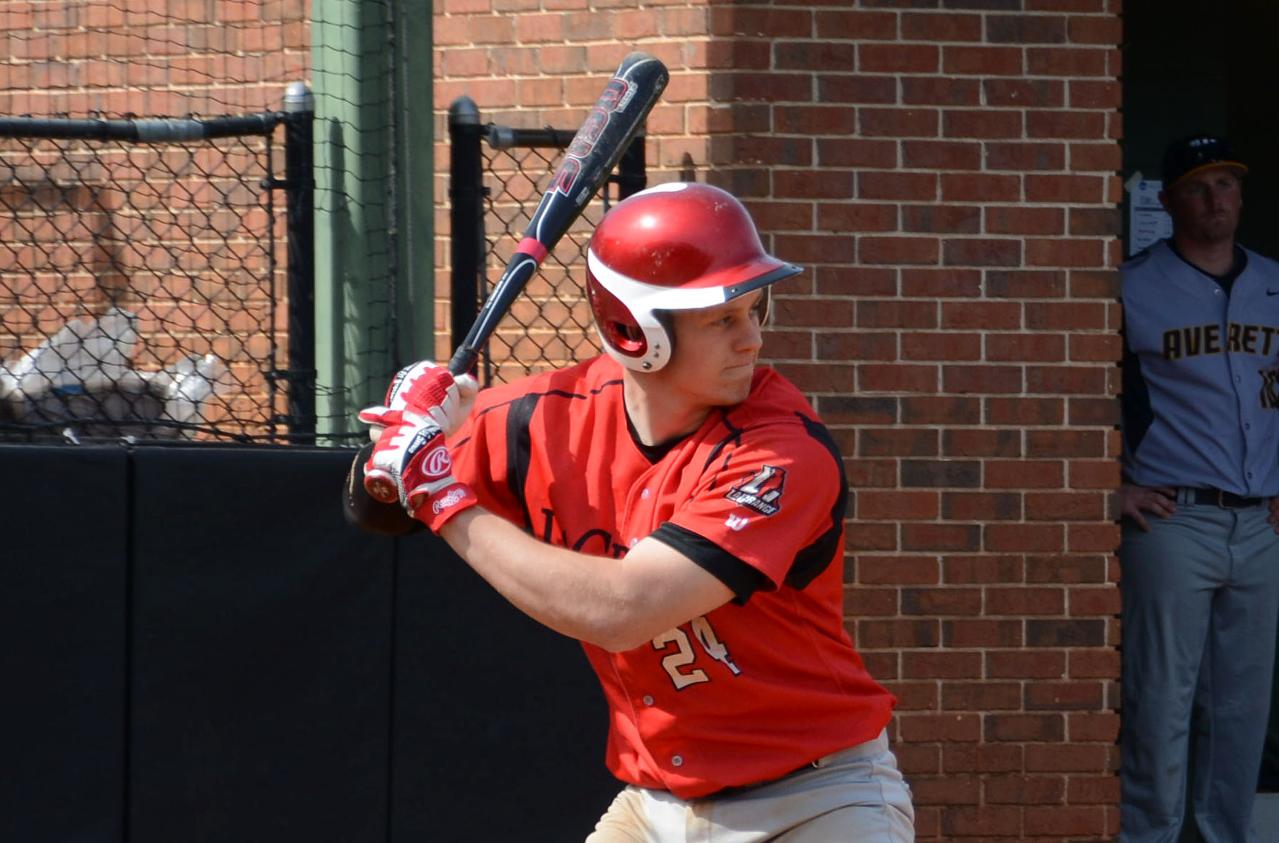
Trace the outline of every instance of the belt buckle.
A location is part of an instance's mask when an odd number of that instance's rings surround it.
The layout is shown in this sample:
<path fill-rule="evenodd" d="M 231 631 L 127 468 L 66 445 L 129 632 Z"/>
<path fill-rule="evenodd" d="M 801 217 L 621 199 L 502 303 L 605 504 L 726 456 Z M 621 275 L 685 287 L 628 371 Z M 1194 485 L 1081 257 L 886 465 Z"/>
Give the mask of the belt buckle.
<path fill-rule="evenodd" d="M 1227 493 L 1221 489 L 1214 489 L 1216 496 L 1216 505 L 1221 508 L 1234 508 L 1227 501 L 1225 497 Z"/>

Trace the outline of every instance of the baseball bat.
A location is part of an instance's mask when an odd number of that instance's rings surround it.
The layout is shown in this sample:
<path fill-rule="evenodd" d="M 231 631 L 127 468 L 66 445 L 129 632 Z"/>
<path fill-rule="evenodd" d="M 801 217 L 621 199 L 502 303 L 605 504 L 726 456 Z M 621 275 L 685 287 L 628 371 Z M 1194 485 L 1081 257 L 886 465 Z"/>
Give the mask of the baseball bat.
<path fill-rule="evenodd" d="M 626 55 L 574 136 L 502 274 L 447 366 L 454 376 L 471 371 L 482 348 L 537 269 L 602 186 L 669 82 L 669 73 L 662 61 L 638 50 Z M 366 526 L 372 517 L 370 505 L 348 479 L 345 503 L 348 520 Z M 389 505 L 384 484 L 365 484 L 363 490 L 371 500 Z M 358 459 L 352 470 L 364 465 Z M 367 448 L 359 452 L 367 458 Z"/>
<path fill-rule="evenodd" d="M 505 269 L 447 367 L 454 376 L 471 371 L 480 351 L 534 273 L 602 185 L 639 129 L 669 81 L 669 73 L 661 61 L 643 52 L 633 52 L 626 56 L 576 133 Z"/>

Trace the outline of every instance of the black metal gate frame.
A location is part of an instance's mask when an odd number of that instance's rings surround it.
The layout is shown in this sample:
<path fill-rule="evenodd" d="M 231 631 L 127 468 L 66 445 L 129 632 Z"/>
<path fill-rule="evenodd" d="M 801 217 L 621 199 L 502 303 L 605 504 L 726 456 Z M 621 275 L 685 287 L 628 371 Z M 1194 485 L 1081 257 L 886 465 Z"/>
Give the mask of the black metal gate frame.
<path fill-rule="evenodd" d="M 268 175 L 259 186 L 268 191 L 268 213 L 274 217 L 270 197 L 276 189 L 285 191 L 287 231 L 288 369 L 265 372 L 271 408 L 275 406 L 276 382 L 286 382 L 287 416 L 281 419 L 272 412 L 271 423 L 286 425 L 288 442 L 314 443 L 316 427 L 315 388 L 314 247 L 314 177 L 312 149 L 314 110 L 304 105 L 294 109 L 289 102 L 290 110 L 199 119 L 187 118 L 97 119 L 16 117 L 0 117 L 0 137 L 7 138 L 119 141 L 142 143 L 168 143 L 248 136 L 263 136 L 267 145 Z M 274 179 L 270 155 L 270 138 L 280 124 L 284 124 L 285 179 Z M 275 277 L 274 228 L 268 225 L 268 273 Z M 276 332 L 271 331 L 272 359 L 276 359 Z M 276 298 L 272 296 L 272 326 Z"/>

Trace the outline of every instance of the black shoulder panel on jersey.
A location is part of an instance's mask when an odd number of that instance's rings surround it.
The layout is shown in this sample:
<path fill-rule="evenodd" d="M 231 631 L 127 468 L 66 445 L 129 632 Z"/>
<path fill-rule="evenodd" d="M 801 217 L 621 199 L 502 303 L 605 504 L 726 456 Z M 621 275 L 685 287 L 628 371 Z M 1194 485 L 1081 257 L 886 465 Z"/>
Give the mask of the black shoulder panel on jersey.
<path fill-rule="evenodd" d="M 1130 349 L 1124 329 L 1121 324 L 1121 335 L 1123 339 L 1121 414 L 1121 426 L 1125 444 L 1130 455 L 1135 453 L 1154 420 L 1154 414 L 1147 384 L 1141 369 L 1140 357 Z"/>
<path fill-rule="evenodd" d="M 508 487 L 514 499 L 519 501 L 524 514 L 525 529 L 531 533 L 533 529 L 533 523 L 524 491 L 524 487 L 527 479 L 531 456 L 531 437 L 530 432 L 531 420 L 541 396 L 538 392 L 522 396 L 510 405 L 506 421 L 507 451 L 507 477 Z"/>
<path fill-rule="evenodd" d="M 833 561 L 841 539 L 848 498 L 848 485 L 840 452 L 836 443 L 824 425 L 797 413 L 810 436 L 822 443 L 833 459 L 840 485 L 838 494 L 830 515 L 830 525 L 815 542 L 800 550 L 793 562 L 786 579 L 787 585 L 802 590 L 827 568 Z"/>
<path fill-rule="evenodd" d="M 735 595 L 733 602 L 743 606 L 756 591 L 771 587 L 766 576 L 761 572 L 702 536 L 670 522 L 664 522 L 651 535 L 689 558 L 702 568 L 725 584 Z"/>

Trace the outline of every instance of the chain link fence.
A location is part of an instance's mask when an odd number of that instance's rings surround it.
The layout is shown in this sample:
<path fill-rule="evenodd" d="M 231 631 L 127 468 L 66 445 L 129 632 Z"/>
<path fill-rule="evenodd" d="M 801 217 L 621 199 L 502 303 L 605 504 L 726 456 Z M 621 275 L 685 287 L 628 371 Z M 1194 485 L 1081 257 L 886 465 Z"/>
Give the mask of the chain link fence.
<path fill-rule="evenodd" d="M 290 184 L 275 176 L 289 120 L 311 117 L 270 113 L 206 120 L 85 120 L 20 118 L 0 119 L 0 440 L 118 438 L 289 441 L 315 428 L 295 412 L 311 382 L 298 375 L 287 344 L 299 320 L 289 312 L 286 203 L 311 213 L 295 190 L 287 203 L 277 200 L 277 190 Z M 311 343 L 303 325 L 299 340 Z"/>
<path fill-rule="evenodd" d="M 480 122 L 478 110 L 469 98 L 459 98 L 450 109 L 451 203 L 453 347 L 461 342 L 484 298 L 489 294 L 518 243 L 576 130 L 525 129 Z M 489 341 L 478 363 L 481 383 L 508 382 L 531 373 L 561 367 L 592 357 L 602 350 L 594 330 L 585 290 L 586 249 L 597 223 L 612 204 L 646 186 L 643 134 L 634 140 L 603 189 L 549 254 Z"/>

